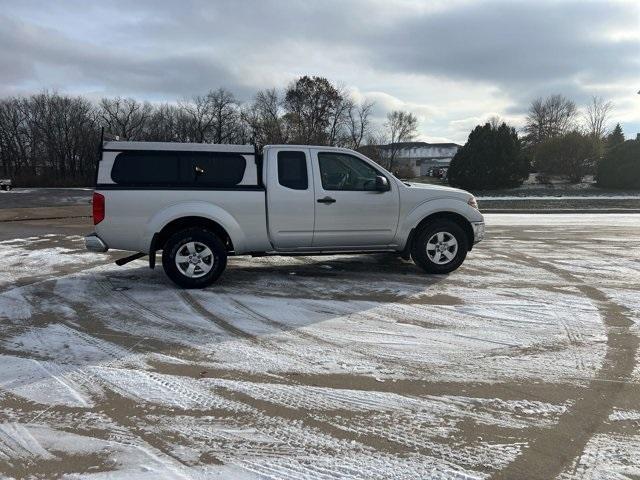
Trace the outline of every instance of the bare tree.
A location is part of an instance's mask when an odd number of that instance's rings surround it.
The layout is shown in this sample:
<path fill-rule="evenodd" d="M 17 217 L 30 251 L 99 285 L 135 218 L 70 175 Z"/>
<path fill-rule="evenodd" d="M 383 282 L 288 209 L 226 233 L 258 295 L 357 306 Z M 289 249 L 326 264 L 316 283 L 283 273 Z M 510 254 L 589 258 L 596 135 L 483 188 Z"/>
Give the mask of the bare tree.
<path fill-rule="evenodd" d="M 547 97 L 546 99 L 538 98 L 531 102 L 524 129 L 527 142 L 531 144 L 536 145 L 548 138 L 552 138 L 568 132 L 574 128 L 578 112 L 574 102 L 559 94 Z"/>
<path fill-rule="evenodd" d="M 211 97 L 208 95 L 197 95 L 188 100 L 184 100 L 179 103 L 179 107 L 185 119 L 186 139 L 188 141 L 199 143 L 203 143 L 212 131 L 216 120 Z"/>
<path fill-rule="evenodd" d="M 47 169 L 54 177 L 67 178 L 75 178 L 80 176 L 94 165 L 93 161 L 90 168 L 86 163 L 95 157 L 95 151 L 97 140 L 95 133 L 97 129 L 95 124 L 94 107 L 90 102 L 81 97 L 72 97 L 44 92 L 37 95 L 32 96 L 29 102 L 29 107 L 31 112 L 32 132 L 37 143 L 35 146 L 41 150 L 40 157 L 45 160 Z"/>
<path fill-rule="evenodd" d="M 149 117 L 146 123 L 146 129 L 143 136 L 145 140 L 150 141 L 170 142 L 175 141 L 180 141 L 178 133 L 179 112 L 178 108 L 172 105 L 166 103 L 155 107 Z"/>
<path fill-rule="evenodd" d="M 593 96 L 586 109 L 585 116 L 586 127 L 589 134 L 595 139 L 603 142 L 608 132 L 608 121 L 613 108 L 613 103 L 609 101 L 605 102 L 603 98 L 595 96 Z"/>
<path fill-rule="evenodd" d="M 268 144 L 283 144 L 288 142 L 289 134 L 287 123 L 283 117 L 282 101 L 276 89 L 266 89 L 258 92 L 255 96 L 253 102 L 242 110 L 242 121 L 247 126 L 248 134 L 253 143 L 262 146 Z"/>
<path fill-rule="evenodd" d="M 17 98 L 9 98 L 0 101 L 0 162 L 2 166 L 3 176 L 13 176 L 22 169 L 29 168 L 33 168 L 29 163 L 33 137 L 30 132 L 28 120 L 28 109 L 24 109 L 24 100 Z"/>
<path fill-rule="evenodd" d="M 107 131 L 112 134 L 120 137 L 124 140 L 139 140 L 145 131 L 146 123 L 152 111 L 152 106 L 147 102 L 142 103 L 132 98 L 127 98 L 117 97 L 113 99 L 103 98 L 100 103 L 100 116 Z"/>
<path fill-rule="evenodd" d="M 289 122 L 294 142 L 304 144 L 326 144 L 334 140 L 333 135 L 334 126 L 339 120 L 344 109 L 343 98 L 340 92 L 330 81 L 323 77 L 313 77 L 303 76 L 298 79 L 287 88 L 283 103 L 285 111 L 285 119 Z"/>
<path fill-rule="evenodd" d="M 359 149 L 365 139 L 370 133 L 371 123 L 370 118 L 371 112 L 375 104 L 373 101 L 365 101 L 356 105 L 352 101 L 347 112 L 347 131 L 349 144 L 349 148 L 355 149 Z"/>
<path fill-rule="evenodd" d="M 84 98 L 67 96 L 45 92 L 26 98 L 14 98 L 0 101 L 0 162 L 2 173 L 15 178 L 20 182 L 32 184 L 45 183 L 69 184 L 87 181 L 94 169 L 97 141 L 97 129 L 94 106 Z"/>
<path fill-rule="evenodd" d="M 492 129 L 496 130 L 504 123 L 506 123 L 506 121 L 502 119 L 503 118 L 498 115 L 493 115 L 487 120 L 490 125 Z"/>
<path fill-rule="evenodd" d="M 408 142 L 414 139 L 417 133 L 418 120 L 416 116 L 410 112 L 395 110 L 387 114 L 387 121 L 384 126 L 389 143 L 385 156 L 386 158 L 387 168 L 392 169 L 398 152 L 402 147 L 401 143 Z"/>
<path fill-rule="evenodd" d="M 338 86 L 336 89 L 338 93 L 332 110 L 329 114 L 330 120 L 327 135 L 327 144 L 333 146 L 340 145 L 344 145 L 348 143 L 348 138 L 346 131 L 348 123 L 348 112 L 355 104 L 354 100 L 349 95 L 348 91 L 342 86 Z"/>
<path fill-rule="evenodd" d="M 380 165 L 386 166 L 387 162 L 385 156 L 385 148 L 388 143 L 388 139 L 383 129 L 377 129 L 375 130 L 371 129 L 366 135 L 358 149 L 358 151 L 365 155 Z"/>
<path fill-rule="evenodd" d="M 238 133 L 239 121 L 240 118 L 238 104 L 233 94 L 229 91 L 222 88 L 210 91 L 207 96 L 213 116 L 213 135 L 211 139 L 213 143 L 230 143 L 234 140 Z"/>

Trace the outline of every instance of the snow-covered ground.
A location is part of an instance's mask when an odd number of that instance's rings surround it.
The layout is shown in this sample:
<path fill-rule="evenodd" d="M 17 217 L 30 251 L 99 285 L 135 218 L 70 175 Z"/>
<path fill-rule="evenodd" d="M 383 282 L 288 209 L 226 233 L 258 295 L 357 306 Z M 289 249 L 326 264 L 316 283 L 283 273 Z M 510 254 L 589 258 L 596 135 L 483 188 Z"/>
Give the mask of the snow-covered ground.
<path fill-rule="evenodd" d="M 640 475 L 637 428 L 640 392 L 638 353 L 640 278 L 640 215 L 487 215 L 488 239 L 474 248 L 463 267 L 449 276 L 427 276 L 410 263 L 388 256 L 233 258 L 219 284 L 202 291 L 179 291 L 158 271 L 149 270 L 142 259 L 121 268 L 109 263 L 109 256 L 84 253 L 80 237 L 49 234 L 0 242 L 0 450 L 0 477 L 124 478 L 272 478 L 383 478 L 633 478 Z"/>
<path fill-rule="evenodd" d="M 604 194 L 598 195 L 565 195 L 559 194 L 557 195 L 532 195 L 514 196 L 505 195 L 503 196 L 479 195 L 475 198 L 479 200 L 540 200 L 550 200 L 554 201 L 573 200 L 635 200 L 640 199 L 640 194 L 628 195 L 623 194 L 619 195 Z"/>
<path fill-rule="evenodd" d="M 640 214 L 601 214 L 597 213 L 575 214 L 526 214 L 506 213 L 486 214 L 486 221 L 488 226 L 500 227 L 535 225 L 546 227 L 549 226 L 577 226 L 583 228 L 578 232 L 588 235 L 592 233 L 588 231 L 591 226 L 598 233 L 606 232 L 610 229 L 614 229 L 611 234 L 612 237 L 623 238 L 614 234 L 616 228 L 626 226 L 631 227 L 640 228 Z"/>

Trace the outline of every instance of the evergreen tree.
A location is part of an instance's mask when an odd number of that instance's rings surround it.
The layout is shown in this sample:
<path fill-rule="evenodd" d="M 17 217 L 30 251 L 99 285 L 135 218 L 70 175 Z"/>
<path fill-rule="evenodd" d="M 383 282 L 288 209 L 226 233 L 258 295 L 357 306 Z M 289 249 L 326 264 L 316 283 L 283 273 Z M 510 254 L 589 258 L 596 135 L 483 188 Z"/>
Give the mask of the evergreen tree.
<path fill-rule="evenodd" d="M 640 188 L 640 140 L 628 140 L 608 150 L 602 160 L 598 163 L 597 176 L 597 180 L 598 186 L 606 188 L 623 188 L 636 189 Z"/>
<path fill-rule="evenodd" d="M 450 185 L 476 190 L 502 188 L 509 188 L 519 186 L 528 177 L 529 167 L 528 162 L 522 151 L 521 144 L 515 129 L 503 123 L 499 126 L 488 123 L 482 126 L 477 126 L 470 134 L 467 142 L 457 153 L 451 163 L 448 173 Z"/>
<path fill-rule="evenodd" d="M 613 131 L 608 135 L 606 141 L 606 145 L 607 149 L 611 149 L 621 144 L 625 141 L 624 135 L 621 127 L 619 123 L 617 123 Z"/>

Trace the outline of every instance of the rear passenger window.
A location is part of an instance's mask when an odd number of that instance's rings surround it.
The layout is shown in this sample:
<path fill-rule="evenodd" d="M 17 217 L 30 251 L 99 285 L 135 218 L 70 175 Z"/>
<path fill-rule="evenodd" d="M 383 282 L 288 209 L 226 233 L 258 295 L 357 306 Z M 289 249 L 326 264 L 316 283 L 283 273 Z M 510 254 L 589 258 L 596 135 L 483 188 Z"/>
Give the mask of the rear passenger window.
<path fill-rule="evenodd" d="M 308 178 L 306 156 L 304 152 L 298 151 L 280 151 L 277 158 L 278 164 L 278 176 L 279 184 L 290 189 L 301 190 L 306 190 L 308 187 Z"/>
<path fill-rule="evenodd" d="M 157 151 L 129 151 L 118 154 L 114 162 L 111 174 L 113 181 L 118 184 L 128 186 L 157 186 L 192 187 L 196 186 L 226 188 L 235 186 L 241 183 L 246 169 L 246 160 L 242 154 L 218 152 L 179 152 Z"/>

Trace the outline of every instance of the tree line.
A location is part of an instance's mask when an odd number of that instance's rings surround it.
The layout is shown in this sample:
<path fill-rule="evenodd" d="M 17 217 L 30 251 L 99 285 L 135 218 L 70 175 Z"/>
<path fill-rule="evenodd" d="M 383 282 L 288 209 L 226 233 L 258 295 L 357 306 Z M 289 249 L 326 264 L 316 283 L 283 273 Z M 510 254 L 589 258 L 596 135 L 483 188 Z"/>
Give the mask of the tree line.
<path fill-rule="evenodd" d="M 610 188 L 640 188 L 640 140 L 625 141 L 621 126 L 617 125 L 609 131 L 609 122 L 613 107 L 612 103 L 599 97 L 593 97 L 581 114 L 574 101 L 557 94 L 544 98 L 537 98 L 531 102 L 521 137 L 515 128 L 495 118 L 483 125 L 478 125 L 470 134 L 467 142 L 458 152 L 452 161 L 448 174 L 451 184 L 473 190 L 512 188 L 521 185 L 531 172 L 535 172 L 537 181 L 543 184 L 549 183 L 552 178 L 561 178 L 570 183 L 579 183 L 588 175 L 594 175 L 599 186 Z"/>
<path fill-rule="evenodd" d="M 341 146 L 358 150 L 395 173 L 403 173 L 398 158 L 401 143 L 413 140 L 417 136 L 418 120 L 414 114 L 404 111 L 389 112 L 383 125 L 377 126 L 372 119 L 374 102 L 356 100 L 347 90 L 322 77 L 301 76 L 283 89 L 259 90 L 249 102 L 242 103 L 228 90 L 220 88 L 173 103 L 154 104 L 130 98 L 106 98 L 93 102 L 83 97 L 44 92 L 30 96 L 0 99 L 0 177 L 12 178 L 16 185 L 33 186 L 89 185 L 93 182 L 101 129 L 105 130 L 105 138 L 141 141 L 228 143 L 233 144 L 307 144 Z M 609 132 L 612 104 L 595 96 L 581 114 L 575 103 L 561 94 L 531 101 L 524 127 L 519 131 L 496 118 L 475 128 L 452 162 L 449 172 L 450 184 L 473 190 L 513 187 L 521 184 L 533 170 L 542 184 L 560 176 L 570 182 L 580 182 L 587 174 L 595 174 L 599 184 L 610 187 L 640 183 L 639 165 L 633 144 L 621 153 L 615 148 L 626 143 L 619 124 Z"/>
<path fill-rule="evenodd" d="M 257 92 L 250 102 L 242 103 L 228 90 L 220 88 L 173 103 L 154 104 L 130 98 L 104 98 L 94 103 L 83 97 L 44 92 L 32 96 L 0 99 L 0 176 L 13 178 L 18 185 L 87 185 L 92 183 L 98 154 L 98 146 L 102 127 L 107 139 L 142 141 L 254 144 L 260 147 L 267 144 L 306 144 L 342 146 L 362 151 L 389 167 L 395 156 L 381 156 L 378 146 L 387 143 L 409 141 L 416 135 L 417 118 L 409 112 L 396 111 L 389 113 L 382 128 L 376 128 L 372 121 L 374 102 L 358 101 L 344 89 L 321 77 L 303 76 L 294 81 L 285 90 L 268 89 Z"/>

